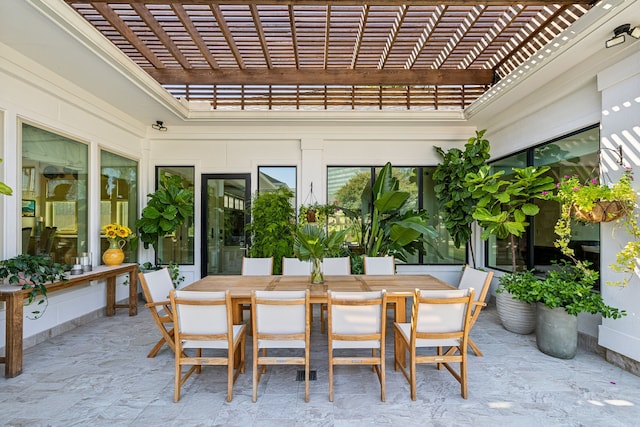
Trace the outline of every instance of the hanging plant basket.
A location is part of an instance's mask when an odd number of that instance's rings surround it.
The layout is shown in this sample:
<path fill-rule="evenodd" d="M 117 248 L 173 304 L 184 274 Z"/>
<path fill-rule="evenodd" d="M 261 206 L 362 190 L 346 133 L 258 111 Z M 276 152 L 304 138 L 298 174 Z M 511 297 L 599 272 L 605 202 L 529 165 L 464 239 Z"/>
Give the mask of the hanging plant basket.
<path fill-rule="evenodd" d="M 315 223 L 316 221 L 316 210 L 312 209 L 311 209 L 306 212 L 306 218 L 308 223 Z"/>
<path fill-rule="evenodd" d="M 591 223 L 608 222 L 616 220 L 625 216 L 627 212 L 625 205 L 621 202 L 617 201 L 600 201 L 596 203 L 591 211 L 586 211 L 578 209 L 574 207 L 573 212 L 574 217 L 578 220 Z"/>

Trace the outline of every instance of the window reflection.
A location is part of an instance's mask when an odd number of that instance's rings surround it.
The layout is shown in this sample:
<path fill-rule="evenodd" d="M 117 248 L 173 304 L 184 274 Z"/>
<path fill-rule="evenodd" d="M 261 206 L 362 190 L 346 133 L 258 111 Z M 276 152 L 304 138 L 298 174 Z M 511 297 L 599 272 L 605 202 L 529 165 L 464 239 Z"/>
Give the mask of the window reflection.
<path fill-rule="evenodd" d="M 157 258 L 158 263 L 165 264 L 170 262 L 185 265 L 192 265 L 194 262 L 194 219 L 192 215 L 188 220 L 173 233 L 162 238 L 159 242 Z M 158 166 L 156 169 L 156 183 L 159 182 L 159 176 L 180 176 L 184 181 L 187 187 L 194 189 L 195 169 L 193 166 Z"/>
<path fill-rule="evenodd" d="M 138 162 L 106 151 L 100 150 L 100 224 L 101 228 L 109 223 L 116 223 L 134 229 L 138 210 L 138 166 Z M 132 250 L 131 245 L 127 244 L 124 248 L 125 256 L 125 262 L 137 262 L 136 252 Z M 101 253 L 107 249 L 109 244 L 106 238 L 101 237 Z"/>
<path fill-rule="evenodd" d="M 49 255 L 55 262 L 71 264 L 80 252 L 88 252 L 87 205 L 88 146 L 63 136 L 23 123 L 21 130 L 22 134 L 22 165 L 23 169 L 22 192 L 23 205 L 22 216 L 22 253 Z"/>

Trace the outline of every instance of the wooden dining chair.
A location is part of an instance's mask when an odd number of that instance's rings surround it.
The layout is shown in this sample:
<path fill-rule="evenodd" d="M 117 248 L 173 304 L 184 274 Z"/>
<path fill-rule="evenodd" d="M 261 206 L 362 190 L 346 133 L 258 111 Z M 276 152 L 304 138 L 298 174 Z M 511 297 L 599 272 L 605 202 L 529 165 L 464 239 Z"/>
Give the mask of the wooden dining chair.
<path fill-rule="evenodd" d="M 386 305 L 387 299 L 386 290 L 372 292 L 336 292 L 328 291 L 328 346 L 329 368 L 329 400 L 333 402 L 334 390 L 333 385 L 334 365 L 371 365 L 379 380 L 381 388 L 381 401 L 385 401 L 385 355 Z M 345 355 L 342 350 L 349 350 L 350 355 Z M 340 356 L 333 354 L 336 350 L 340 352 Z M 370 356 L 366 354 L 365 350 L 370 351 Z"/>
<path fill-rule="evenodd" d="M 471 331 L 480 314 L 482 308 L 487 305 L 485 301 L 488 292 L 490 288 L 493 272 L 482 271 L 475 269 L 468 265 L 466 265 L 458 285 L 458 289 L 466 289 L 470 288 L 479 289 L 481 290 L 475 294 L 475 298 L 471 309 L 470 330 Z M 468 342 L 469 346 L 474 354 L 479 357 L 483 356 L 483 354 L 475 343 L 471 337 L 469 337 Z"/>
<path fill-rule="evenodd" d="M 364 275 L 395 275 L 395 259 L 393 256 L 375 257 L 364 256 L 363 259 Z M 394 320 L 398 320 L 396 304 L 393 302 L 389 302 L 388 308 L 392 310 Z"/>
<path fill-rule="evenodd" d="M 239 374 L 245 372 L 245 352 L 246 324 L 232 325 L 232 309 L 230 291 L 219 292 L 187 291 L 173 290 L 170 295 L 175 327 L 175 368 L 174 403 L 179 401 L 181 387 L 193 372 L 200 373 L 202 365 L 227 365 L 227 401 L 231 403 L 233 396 L 233 385 Z M 222 351 L 222 355 L 203 355 L 203 348 L 215 354 Z M 190 367 L 183 376 L 182 367 L 186 365 Z M 237 354 L 239 359 L 234 373 L 235 359 Z M 195 350 L 195 354 L 187 354 L 187 350 Z"/>
<path fill-rule="evenodd" d="M 257 401 L 258 386 L 261 376 L 266 373 L 266 365 L 304 365 L 305 379 L 305 402 L 309 402 L 310 345 L 310 331 L 311 327 L 310 308 L 310 293 L 308 289 L 304 291 L 252 291 L 251 298 L 251 312 L 253 335 L 253 402 Z M 283 349 L 292 350 L 298 354 L 292 355 L 282 352 Z"/>
<path fill-rule="evenodd" d="M 330 257 L 322 259 L 322 271 L 325 276 L 330 276 L 351 275 L 351 266 L 350 257 Z M 320 304 L 320 312 L 321 332 L 326 333 L 325 318 L 325 313 L 327 310 L 327 305 L 323 303 L 324 304 Z"/>
<path fill-rule="evenodd" d="M 246 276 L 269 276 L 273 275 L 273 266 L 274 258 L 272 257 L 252 258 L 243 256 L 242 263 L 241 275 Z M 241 307 L 242 311 L 249 311 L 249 317 L 248 324 L 250 328 L 248 332 L 251 333 L 250 305 L 246 304 L 242 304 Z"/>
<path fill-rule="evenodd" d="M 292 258 L 282 257 L 282 275 L 287 275 L 308 276 L 311 274 L 311 270 L 312 266 L 310 261 L 302 261 L 296 258 Z"/>
<path fill-rule="evenodd" d="M 255 258 L 243 257 L 242 262 L 242 266 L 241 275 L 246 276 L 268 276 L 273 275 L 273 265 L 274 259 L 273 257 L 259 258 Z"/>
<path fill-rule="evenodd" d="M 439 370 L 443 365 L 460 384 L 462 398 L 467 399 L 467 355 L 468 335 L 470 328 L 471 310 L 475 296 L 473 288 L 461 290 L 450 290 L 428 291 L 416 289 L 413 304 L 411 323 L 394 323 L 394 370 L 400 370 L 409 383 L 411 399 L 416 401 L 416 364 L 436 364 Z M 409 373 L 401 361 L 409 353 Z M 423 353 L 426 348 L 435 348 L 435 353 Z M 459 363 L 459 370 L 455 370 L 451 363 Z M 443 351 L 452 347 L 456 348 L 455 352 Z"/>
<path fill-rule="evenodd" d="M 174 288 L 170 273 L 166 267 L 160 270 L 143 273 L 141 271 L 138 275 L 146 302 L 145 307 L 149 308 L 153 319 L 162 336 L 149 353 L 147 357 L 154 358 L 165 343 L 175 352 L 174 337 L 173 318 L 169 296 L 170 293 Z"/>
<path fill-rule="evenodd" d="M 377 257 L 363 256 L 364 274 L 367 275 L 391 275 L 395 274 L 395 258 L 392 256 Z"/>

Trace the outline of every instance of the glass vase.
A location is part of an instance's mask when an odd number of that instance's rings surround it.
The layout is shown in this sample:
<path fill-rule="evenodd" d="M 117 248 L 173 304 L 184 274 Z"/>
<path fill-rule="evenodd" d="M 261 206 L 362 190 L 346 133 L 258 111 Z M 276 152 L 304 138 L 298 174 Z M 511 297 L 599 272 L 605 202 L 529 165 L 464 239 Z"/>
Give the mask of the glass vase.
<path fill-rule="evenodd" d="M 312 261 L 311 282 L 313 284 L 320 284 L 324 283 L 324 278 L 321 269 L 322 260 L 318 258 L 314 258 L 310 261 Z"/>

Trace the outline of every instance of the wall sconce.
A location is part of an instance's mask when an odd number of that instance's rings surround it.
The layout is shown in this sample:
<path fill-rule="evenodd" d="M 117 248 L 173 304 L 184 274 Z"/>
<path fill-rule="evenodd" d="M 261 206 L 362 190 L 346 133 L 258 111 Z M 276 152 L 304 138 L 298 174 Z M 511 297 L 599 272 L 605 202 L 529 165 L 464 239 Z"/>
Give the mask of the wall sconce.
<path fill-rule="evenodd" d="M 637 26 L 632 28 L 630 24 L 624 24 L 619 26 L 614 29 L 614 36 L 605 42 L 606 48 L 614 47 L 625 42 L 625 33 L 636 39 L 640 39 L 640 27 Z"/>
<path fill-rule="evenodd" d="M 169 129 L 163 125 L 163 121 L 157 120 L 156 123 L 151 125 L 152 128 L 157 130 L 161 132 L 165 132 Z"/>

